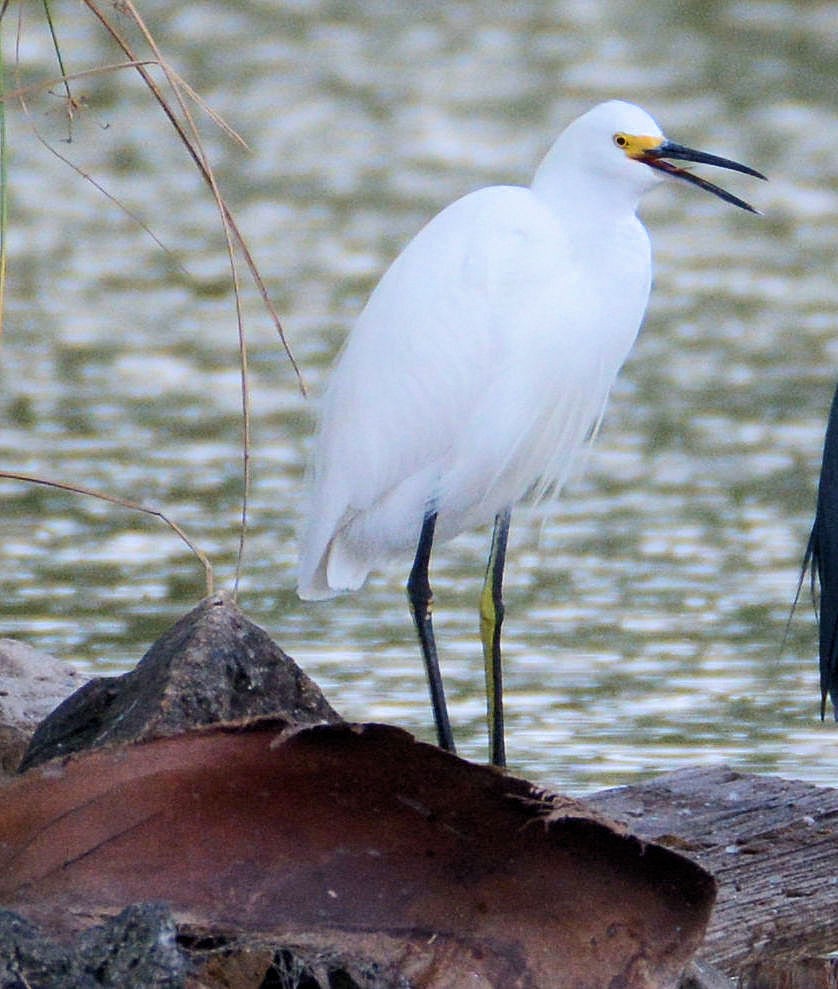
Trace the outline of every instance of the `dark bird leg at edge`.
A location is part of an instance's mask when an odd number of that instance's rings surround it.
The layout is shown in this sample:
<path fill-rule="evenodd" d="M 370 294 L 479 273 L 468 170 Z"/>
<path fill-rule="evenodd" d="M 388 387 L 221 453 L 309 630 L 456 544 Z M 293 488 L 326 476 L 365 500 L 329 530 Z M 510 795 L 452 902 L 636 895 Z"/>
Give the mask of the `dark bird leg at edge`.
<path fill-rule="evenodd" d="M 827 699 L 831 698 L 836 720 L 838 720 L 838 387 L 830 411 L 824 446 L 815 518 L 804 560 L 803 571 L 811 563 L 813 595 L 816 575 L 820 588 L 819 629 L 820 684 L 821 688 L 821 718 L 824 717 Z"/>
<path fill-rule="evenodd" d="M 428 575 L 428 570 L 437 514 L 432 510 L 424 519 L 414 561 L 407 584 L 407 593 L 425 664 L 439 747 L 453 753 L 456 751 L 448 714 L 432 624 L 431 605 L 433 597 Z"/>

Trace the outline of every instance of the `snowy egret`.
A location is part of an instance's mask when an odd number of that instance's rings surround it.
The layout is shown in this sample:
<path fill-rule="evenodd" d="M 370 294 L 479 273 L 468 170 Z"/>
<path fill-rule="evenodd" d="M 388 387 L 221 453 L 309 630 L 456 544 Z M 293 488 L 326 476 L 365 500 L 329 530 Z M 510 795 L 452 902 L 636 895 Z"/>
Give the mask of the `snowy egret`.
<path fill-rule="evenodd" d="M 586 112 L 563 131 L 538 167 L 530 187 L 498 186 L 475 191 L 448 206 L 422 229 L 390 266 L 369 298 L 332 373 L 324 399 L 311 472 L 310 495 L 299 560 L 298 591 L 303 599 L 320 599 L 361 587 L 373 567 L 388 557 L 410 551 L 416 553 L 406 588 L 425 663 L 439 744 L 455 751 L 432 628 L 428 568 L 432 543 L 495 520 L 480 604 L 491 762 L 505 765 L 500 638 L 503 616 L 502 581 L 511 507 L 525 496 L 559 492 L 577 456 L 597 429 L 609 390 L 636 337 L 647 304 L 651 278 L 649 236 L 635 214 L 641 196 L 667 177 L 682 179 L 752 213 L 751 205 L 672 162 L 707 163 L 764 178 L 748 166 L 670 142 L 645 110 L 614 100 Z"/>

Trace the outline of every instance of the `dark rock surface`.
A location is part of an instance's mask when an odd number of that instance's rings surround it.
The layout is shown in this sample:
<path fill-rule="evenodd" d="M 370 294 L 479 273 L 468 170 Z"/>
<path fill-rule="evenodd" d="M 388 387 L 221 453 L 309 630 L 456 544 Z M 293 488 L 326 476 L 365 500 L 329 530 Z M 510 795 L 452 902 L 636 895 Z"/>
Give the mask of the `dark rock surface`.
<path fill-rule="evenodd" d="M 86 930 L 72 943 L 59 942 L 19 915 L 0 908 L 0 989 L 212 989 L 333 989 L 411 989 L 406 981 L 390 978 L 364 963 L 339 957 L 325 957 L 310 948 L 294 944 L 279 945 L 269 940 L 230 934 L 193 934 L 185 927 L 179 930 L 170 910 L 164 904 L 144 903 L 131 905 L 111 920 Z"/>
<path fill-rule="evenodd" d="M 142 989 L 184 989 L 189 965 L 186 954 L 177 946 L 175 922 L 168 908 L 158 904 L 136 904 L 128 907 L 110 921 L 85 931 L 71 944 L 63 944 L 43 936 L 37 927 L 12 912 L 0 910 L 0 985 L 5 989 Z"/>
<path fill-rule="evenodd" d="M 21 771 L 67 753 L 112 743 L 143 740 L 177 734 L 202 725 L 263 715 L 282 717 L 292 726 L 341 721 L 313 681 L 256 625 L 246 618 L 228 593 L 220 593 L 205 599 L 156 641 L 133 671 L 118 677 L 102 677 L 91 680 L 54 710 L 37 728 L 21 765 Z"/>

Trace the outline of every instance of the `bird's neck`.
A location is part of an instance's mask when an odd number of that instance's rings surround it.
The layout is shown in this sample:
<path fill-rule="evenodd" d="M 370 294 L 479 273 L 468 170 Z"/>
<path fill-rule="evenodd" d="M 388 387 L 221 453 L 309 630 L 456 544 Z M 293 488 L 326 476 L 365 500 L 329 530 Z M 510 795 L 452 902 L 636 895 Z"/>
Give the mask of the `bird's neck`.
<path fill-rule="evenodd" d="M 571 262 L 595 298 L 609 299 L 618 289 L 622 307 L 633 315 L 628 320 L 634 333 L 645 311 L 651 282 L 651 250 L 648 234 L 636 214 L 639 199 L 626 194 L 625 188 L 616 188 L 598 176 L 577 168 L 568 168 L 562 159 L 549 155 L 535 174 L 531 187 L 534 194 L 553 212 L 563 233 Z"/>
<path fill-rule="evenodd" d="M 611 238 L 616 230 L 636 222 L 636 214 L 639 198 L 628 194 L 624 187 L 587 168 L 563 147 L 560 138 L 542 161 L 532 180 L 531 189 L 556 214 L 564 228 L 574 237 L 592 238 L 595 242 Z"/>
<path fill-rule="evenodd" d="M 600 177 L 566 167 L 549 154 L 536 173 L 531 186 L 532 191 L 555 215 L 567 239 L 569 248 L 586 270 L 596 271 L 612 254 L 631 256 L 637 254 L 637 264 L 648 263 L 648 238 L 636 214 L 637 200 L 625 194 L 625 189 L 616 189 Z"/>

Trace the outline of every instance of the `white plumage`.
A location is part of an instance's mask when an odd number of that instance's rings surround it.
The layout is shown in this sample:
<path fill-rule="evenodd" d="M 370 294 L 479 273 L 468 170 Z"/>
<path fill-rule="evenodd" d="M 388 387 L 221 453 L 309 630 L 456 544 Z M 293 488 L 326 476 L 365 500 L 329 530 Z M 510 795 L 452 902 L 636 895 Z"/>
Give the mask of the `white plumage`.
<path fill-rule="evenodd" d="M 463 530 L 492 521 L 498 511 L 534 490 L 558 489 L 600 415 L 609 390 L 635 338 L 650 292 L 649 238 L 634 213 L 640 194 L 659 180 L 659 173 L 629 160 L 611 139 L 616 130 L 661 134 L 646 112 L 624 103 L 608 103 L 579 118 L 560 137 L 540 167 L 530 188 L 503 186 L 481 189 L 451 204 L 424 227 L 389 268 L 370 297 L 333 372 L 324 400 L 313 466 L 307 526 L 300 553 L 299 590 L 303 598 L 320 598 L 361 587 L 370 569 L 389 556 L 414 551 L 429 502 L 438 512 L 437 539 L 449 539 Z M 604 154 L 573 153 L 598 141 Z M 615 198 L 612 182 L 625 178 Z"/>
<path fill-rule="evenodd" d="M 679 177 L 749 211 L 751 206 L 667 159 L 703 162 L 763 177 L 746 166 L 668 141 L 648 113 L 623 101 L 600 104 L 570 124 L 543 159 L 529 188 L 500 186 L 473 192 L 444 209 L 418 233 L 385 273 L 360 316 L 335 367 L 325 395 L 312 465 L 307 520 L 300 548 L 298 587 L 301 598 L 318 599 L 361 587 L 372 568 L 393 555 L 417 551 L 407 587 L 427 669 L 440 745 L 454 750 L 431 623 L 428 565 L 432 541 L 452 538 L 465 529 L 496 521 L 481 605 L 481 633 L 485 660 L 492 760 L 504 762 L 500 641 L 502 575 L 511 506 L 527 495 L 559 491 L 600 420 L 610 388 L 636 337 L 648 300 L 651 278 L 650 244 L 635 211 L 642 195 L 667 176 Z"/>

